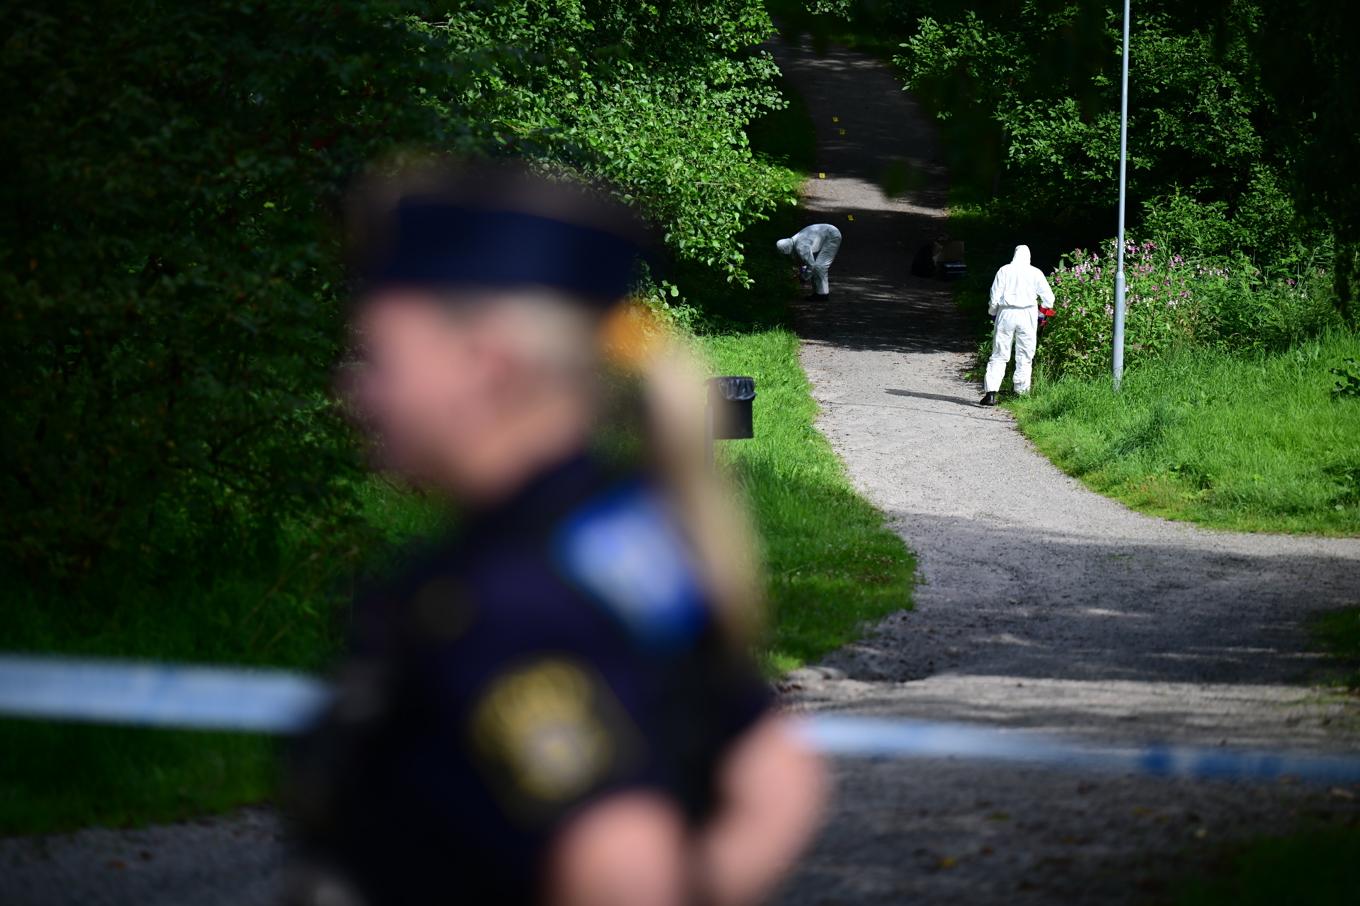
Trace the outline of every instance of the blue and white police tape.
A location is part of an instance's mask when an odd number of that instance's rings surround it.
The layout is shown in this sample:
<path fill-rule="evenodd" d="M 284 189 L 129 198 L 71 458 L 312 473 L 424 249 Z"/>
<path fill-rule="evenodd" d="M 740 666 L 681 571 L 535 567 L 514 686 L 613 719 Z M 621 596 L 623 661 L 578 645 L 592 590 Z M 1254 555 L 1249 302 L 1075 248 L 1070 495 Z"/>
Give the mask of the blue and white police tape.
<path fill-rule="evenodd" d="M 825 754 L 875 758 L 949 758 L 998 761 L 1050 767 L 1169 777 L 1268 781 L 1288 777 L 1304 781 L 1335 784 L 1360 783 L 1360 758 L 1183 746 L 1097 747 L 1049 735 L 975 725 L 905 719 L 823 714 L 809 717 L 802 731 L 812 746 Z"/>
<path fill-rule="evenodd" d="M 329 700 L 329 688 L 318 679 L 290 671 L 177 665 L 143 662 L 0 655 L 0 715 L 67 721 L 285 734 L 299 731 Z"/>
<path fill-rule="evenodd" d="M 330 700 L 330 688 L 318 679 L 289 671 L 173 665 L 154 663 L 4 655 L 0 657 L 0 716 L 145 726 L 285 734 L 301 731 Z M 1360 757 L 1323 756 L 1213 748 L 1151 746 L 1136 748 L 1098 747 L 1047 735 L 975 725 L 834 714 L 817 714 L 803 717 L 800 731 L 808 744 L 828 755 L 875 758 L 943 758 L 1005 762 L 1070 769 L 1172 777 L 1268 781 L 1288 777 L 1303 781 L 1336 784 L 1360 783 Z"/>

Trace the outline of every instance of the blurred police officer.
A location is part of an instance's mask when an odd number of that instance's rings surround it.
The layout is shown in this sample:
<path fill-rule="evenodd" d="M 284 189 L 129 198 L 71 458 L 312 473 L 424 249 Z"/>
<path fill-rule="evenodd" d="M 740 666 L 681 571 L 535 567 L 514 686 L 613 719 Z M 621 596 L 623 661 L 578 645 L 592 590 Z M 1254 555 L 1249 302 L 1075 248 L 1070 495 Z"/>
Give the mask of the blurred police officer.
<path fill-rule="evenodd" d="M 347 398 L 386 468 L 458 505 L 460 530 L 355 605 L 353 651 L 340 672 L 338 703 L 295 753 L 290 786 L 299 850 L 289 898 L 318 904 L 541 903 L 545 904 L 756 904 L 769 894 L 813 832 L 822 796 L 821 765 L 792 734 L 749 658 L 756 587 L 744 526 L 702 458 L 702 383 L 621 304 L 634 276 L 642 236 L 626 211 L 583 189 L 508 167 L 432 171 L 375 184 L 363 194 L 358 242 L 364 281 L 353 315 L 356 356 L 344 380 Z M 620 376 L 620 362 L 643 372 L 631 382 Z"/>

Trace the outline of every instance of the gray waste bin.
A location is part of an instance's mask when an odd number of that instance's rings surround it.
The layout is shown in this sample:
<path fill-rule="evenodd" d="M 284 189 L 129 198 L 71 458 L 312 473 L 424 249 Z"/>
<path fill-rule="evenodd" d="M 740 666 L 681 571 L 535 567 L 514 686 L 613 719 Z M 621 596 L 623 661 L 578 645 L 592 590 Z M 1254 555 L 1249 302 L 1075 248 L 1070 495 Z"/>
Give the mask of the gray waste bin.
<path fill-rule="evenodd" d="M 709 379 L 709 405 L 712 416 L 712 438 L 717 440 L 746 439 L 753 437 L 753 403 L 756 395 L 754 378 L 745 376 L 721 376 Z"/>

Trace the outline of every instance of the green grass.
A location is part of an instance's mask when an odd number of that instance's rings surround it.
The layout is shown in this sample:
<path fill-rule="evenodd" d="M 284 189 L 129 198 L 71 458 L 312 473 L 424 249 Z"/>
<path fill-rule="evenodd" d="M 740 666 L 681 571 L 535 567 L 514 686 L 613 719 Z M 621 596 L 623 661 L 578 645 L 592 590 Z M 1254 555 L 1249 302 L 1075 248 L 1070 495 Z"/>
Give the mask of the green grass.
<path fill-rule="evenodd" d="M 916 563 L 899 537 L 888 529 L 881 514 L 852 490 L 839 459 L 814 424 L 817 408 L 798 358 L 799 341 L 790 328 L 788 303 L 799 290 L 787 260 L 773 251 L 774 242 L 804 226 L 805 213 L 790 207 L 748 229 L 742 237 L 754 285 L 746 291 L 706 281 L 699 273 L 681 281 L 688 295 L 709 300 L 707 328 L 696 341 L 717 374 L 745 374 L 756 378 L 755 439 L 724 443 L 719 458 L 730 466 L 746 492 L 759 533 L 769 576 L 770 634 L 762 656 L 769 672 L 780 673 L 814 660 L 858 637 L 865 625 L 895 611 L 909 608 Z M 749 134 L 754 148 L 792 168 L 799 184 L 815 163 L 814 128 L 802 99 L 786 87 L 790 107 L 753 124 Z"/>
<path fill-rule="evenodd" d="M 1324 906 L 1354 902 L 1360 887 L 1360 830 L 1353 827 L 1318 830 L 1286 837 L 1264 838 L 1234 850 L 1224 856 L 1220 868 L 1210 877 L 1183 881 L 1172 901 L 1179 906 Z"/>
<path fill-rule="evenodd" d="M 868 622 L 909 607 L 914 561 L 899 538 L 885 527 L 883 516 L 850 488 L 840 461 L 813 424 L 817 409 L 797 357 L 798 339 L 785 329 L 704 338 L 701 345 L 719 373 L 753 375 L 757 380 L 755 439 L 727 443 L 723 453 L 747 491 L 762 541 L 770 578 L 771 634 L 764 660 L 772 671 L 786 671 L 815 659 L 857 637 Z"/>
<path fill-rule="evenodd" d="M 1034 396 L 1011 403 L 1022 431 L 1059 466 L 1094 489 L 1151 514 L 1232 530 L 1357 535 L 1360 527 L 1360 400 L 1334 398 L 1329 369 L 1347 357 L 1360 356 L 1360 335 L 1338 332 L 1301 344 L 1284 352 L 1239 359 L 1204 350 L 1193 350 L 1148 363 L 1128 373 L 1121 394 L 1112 394 L 1108 379 L 1037 381 Z"/>
<path fill-rule="evenodd" d="M 266 798 L 274 787 L 277 744 L 271 739 L 246 735 L 53 724 L 42 722 L 7 722 L 0 727 L 0 834 L 39 833 L 90 825 L 131 826 L 220 811 Z"/>
<path fill-rule="evenodd" d="M 1311 626 L 1312 634 L 1319 648 L 1329 654 L 1339 669 L 1338 681 L 1352 691 L 1360 692 L 1360 605 L 1324 614 L 1316 619 Z M 1356 596 L 1360 599 L 1360 589 Z"/>
<path fill-rule="evenodd" d="M 1228 530 L 1360 535 L 1360 400 L 1335 400 L 1330 392 L 1336 378 L 1328 370 L 1360 354 L 1360 335 L 1338 331 L 1281 352 L 1239 358 L 1206 349 L 1190 349 L 1128 371 L 1122 393 L 1112 394 L 1109 379 L 1047 381 L 1043 368 L 1044 348 L 1039 343 L 1034 396 L 1010 403 L 1022 431 L 1061 468 L 1095 490 L 1144 512 Z M 995 164 L 988 158 L 985 127 L 956 119 L 939 124 L 951 176 L 949 232 L 966 243 L 970 275 L 955 286 L 956 303 L 977 324 L 978 358 L 971 376 L 979 379 L 990 344 L 990 320 L 986 316 L 988 290 L 995 269 L 1010 261 L 1014 245 L 1030 244 L 1036 265 L 1048 271 L 1065 251 L 1095 243 L 1109 228 L 1064 211 L 1031 213 L 992 195 Z"/>

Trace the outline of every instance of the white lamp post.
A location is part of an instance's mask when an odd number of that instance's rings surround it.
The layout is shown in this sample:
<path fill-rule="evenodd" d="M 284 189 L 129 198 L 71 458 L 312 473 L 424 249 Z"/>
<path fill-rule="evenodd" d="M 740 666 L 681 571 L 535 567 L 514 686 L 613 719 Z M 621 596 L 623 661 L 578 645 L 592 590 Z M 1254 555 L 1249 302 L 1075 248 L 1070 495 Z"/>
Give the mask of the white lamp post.
<path fill-rule="evenodd" d="M 1121 116 L 1120 131 L 1120 180 L 1117 247 L 1118 263 L 1115 281 L 1115 294 L 1112 367 L 1114 388 L 1117 392 L 1122 384 L 1124 343 L 1126 284 L 1125 271 L 1125 220 L 1127 173 L 1128 90 L 1129 78 L 1130 8 L 1130 0 L 1124 0 Z"/>

